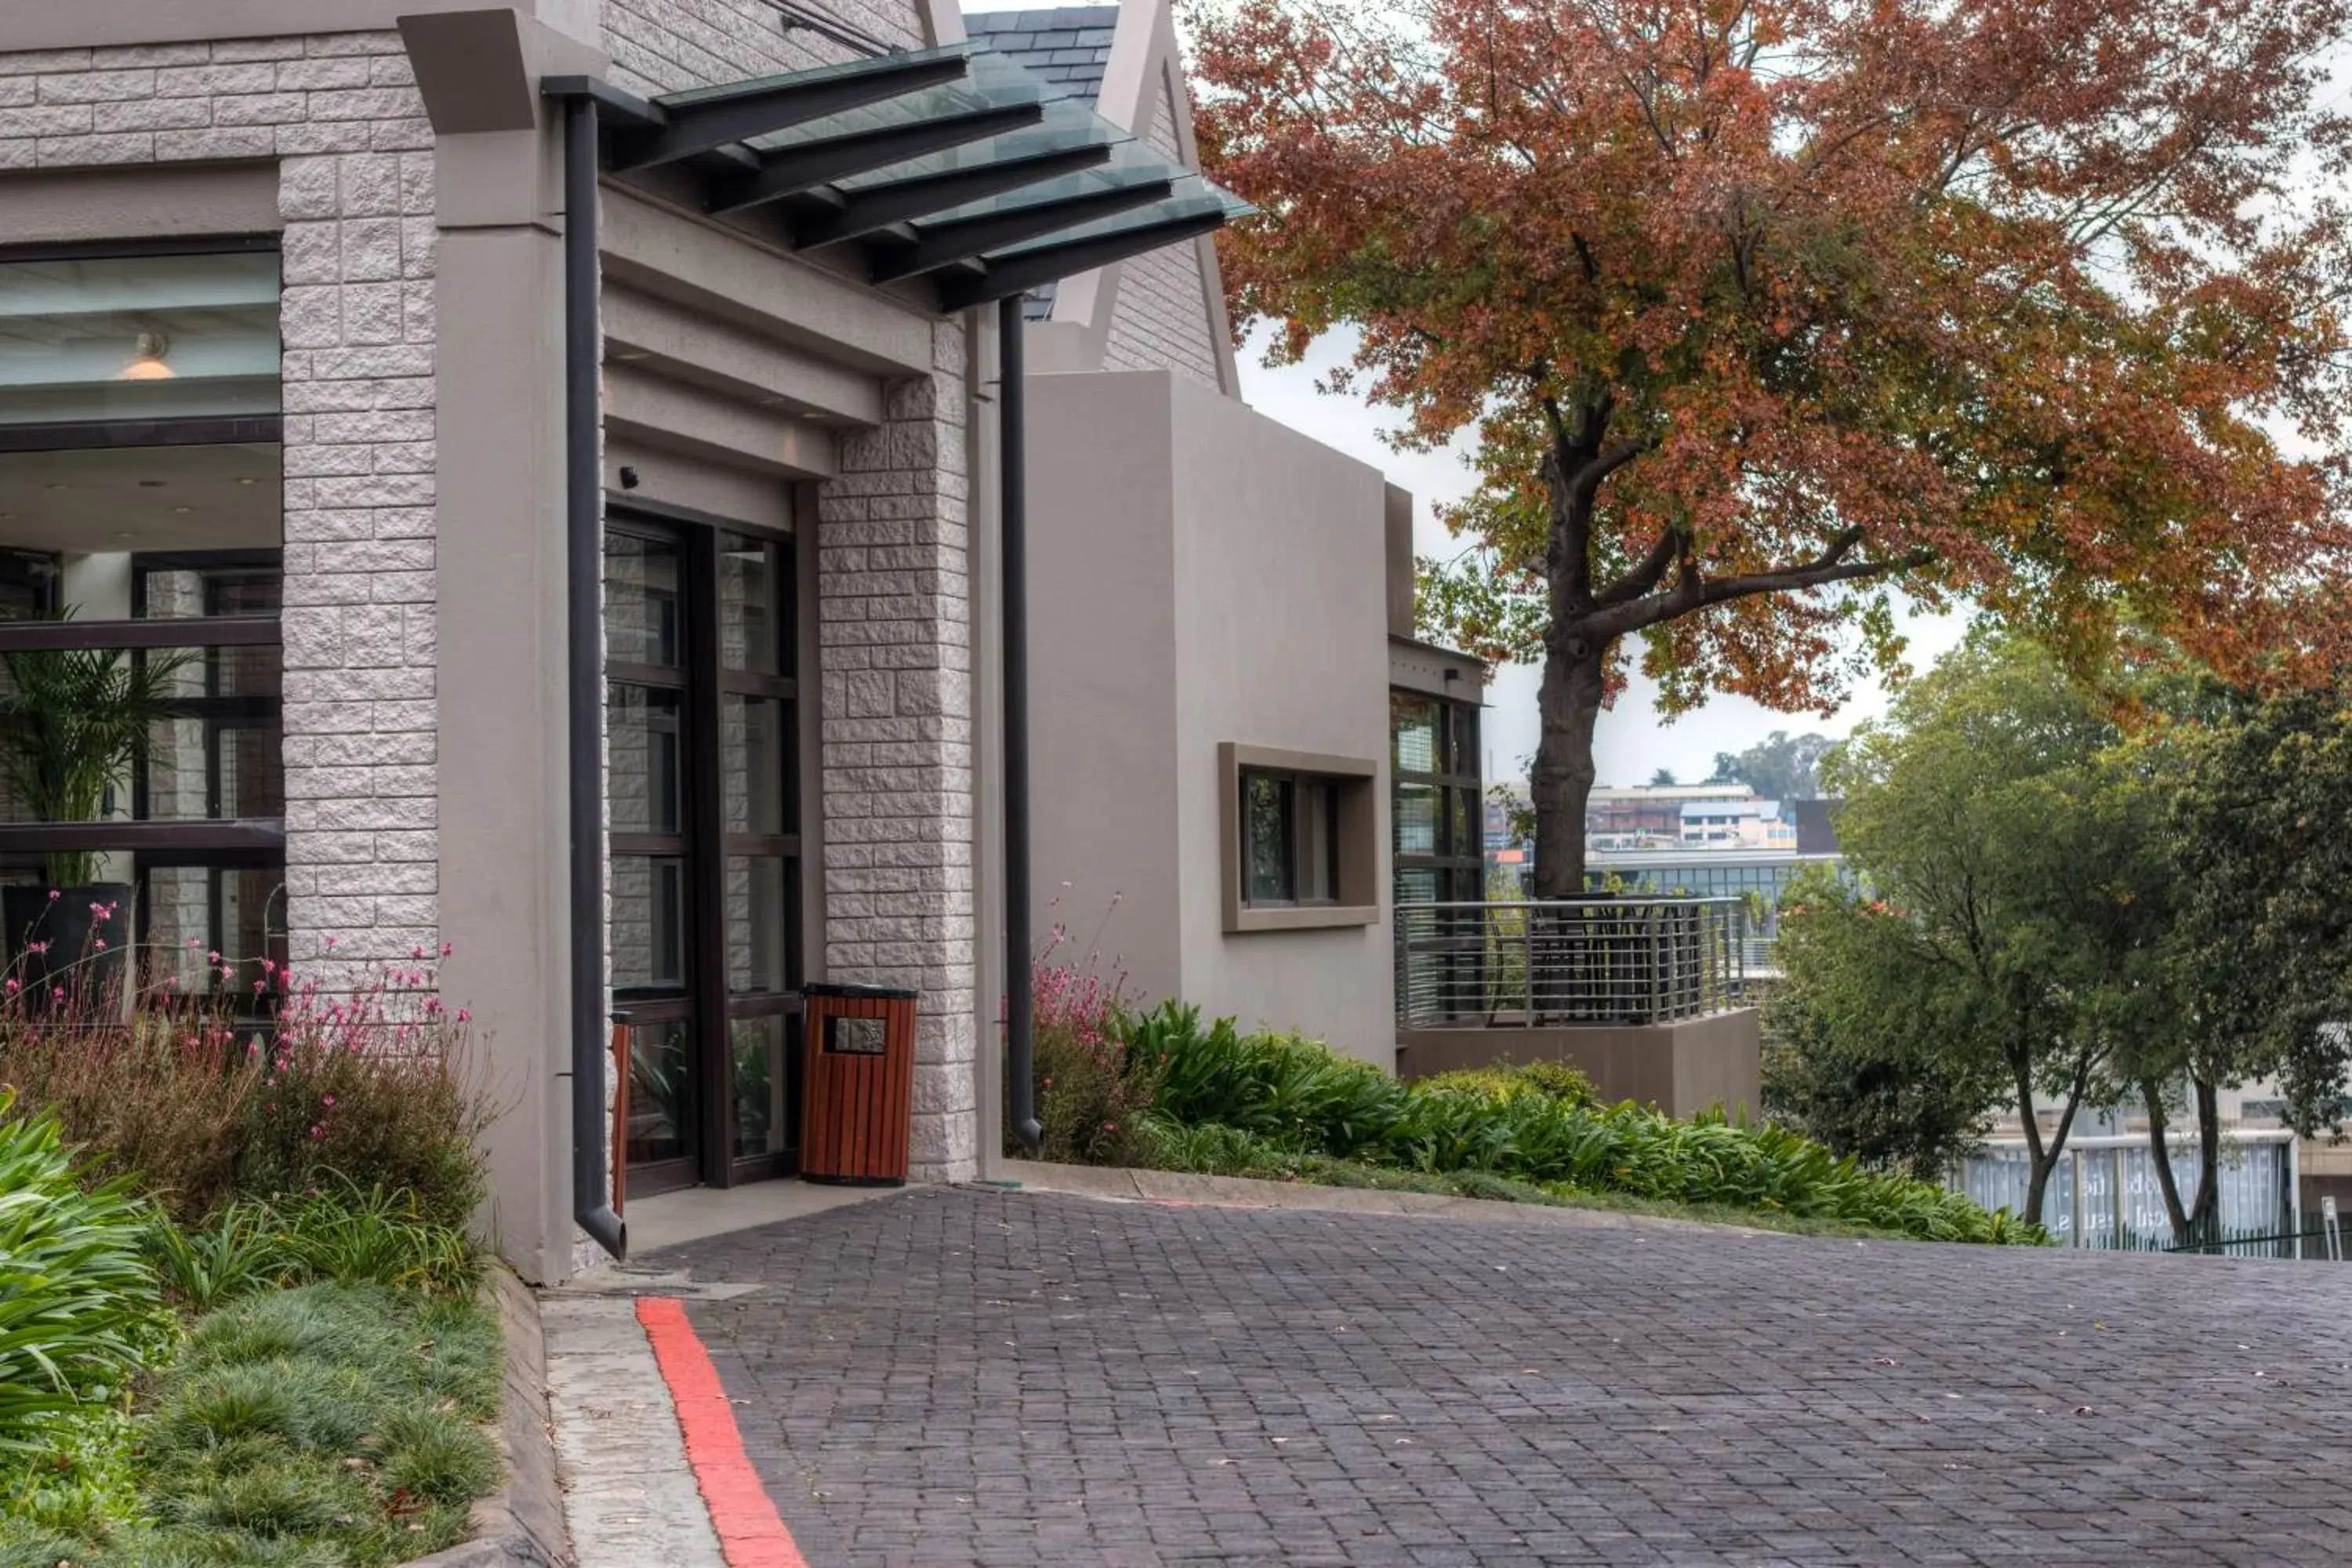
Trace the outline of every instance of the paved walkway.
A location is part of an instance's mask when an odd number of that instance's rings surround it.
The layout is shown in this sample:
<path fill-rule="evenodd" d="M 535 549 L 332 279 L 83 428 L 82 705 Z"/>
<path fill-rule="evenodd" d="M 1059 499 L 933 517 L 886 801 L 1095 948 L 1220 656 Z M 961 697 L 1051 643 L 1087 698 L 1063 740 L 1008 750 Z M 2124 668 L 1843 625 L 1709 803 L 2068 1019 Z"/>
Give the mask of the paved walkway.
<path fill-rule="evenodd" d="M 811 1565 L 1277 1563 L 2319 1563 L 2352 1558 L 2352 1275 L 2339 1267 L 1860 1243 L 1664 1227 L 1602 1229 L 1367 1215 L 1169 1207 L 1030 1194 L 929 1190 L 680 1247 L 642 1260 L 712 1289 L 688 1310 L 727 1385 L 748 1451 Z"/>

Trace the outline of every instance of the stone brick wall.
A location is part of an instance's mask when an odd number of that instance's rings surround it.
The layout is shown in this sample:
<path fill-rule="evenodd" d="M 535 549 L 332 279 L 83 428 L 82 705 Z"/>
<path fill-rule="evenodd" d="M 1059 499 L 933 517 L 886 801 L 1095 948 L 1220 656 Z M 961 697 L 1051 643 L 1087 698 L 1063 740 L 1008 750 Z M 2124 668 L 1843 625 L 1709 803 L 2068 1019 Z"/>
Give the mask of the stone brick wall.
<path fill-rule="evenodd" d="M 434 202 L 432 138 L 397 33 L 380 32 L 0 55 L 0 169 L 277 158 L 284 247 L 285 708 L 288 859 L 286 915 L 295 961 L 317 970 L 331 934 L 348 970 L 437 942 L 435 666 Z"/>
<path fill-rule="evenodd" d="M 1120 265 L 1118 293 L 1103 356 L 1106 370 L 1169 369 L 1214 388 L 1218 384 L 1218 360 L 1212 336 L 1204 276 L 1196 244 L 1187 241 L 1130 258 Z M 1163 156 L 1181 162 L 1171 92 L 1163 80 L 1146 142 Z"/>
<path fill-rule="evenodd" d="M 612 80 L 625 90 L 647 95 L 829 63 L 845 58 L 845 50 L 811 33 L 785 31 L 775 10 L 754 0 L 605 0 L 603 9 L 604 47 L 612 62 Z M 824 8 L 845 22 L 894 44 L 919 47 L 925 42 L 912 0 L 828 0 Z"/>
<path fill-rule="evenodd" d="M 893 387 L 882 428 L 842 438 L 840 475 L 819 496 L 819 574 L 827 973 L 832 979 L 919 988 L 913 1158 L 919 1180 L 970 1175 L 976 1157 L 973 829 L 974 815 L 964 342 L 961 321 L 935 327 L 935 377 Z"/>

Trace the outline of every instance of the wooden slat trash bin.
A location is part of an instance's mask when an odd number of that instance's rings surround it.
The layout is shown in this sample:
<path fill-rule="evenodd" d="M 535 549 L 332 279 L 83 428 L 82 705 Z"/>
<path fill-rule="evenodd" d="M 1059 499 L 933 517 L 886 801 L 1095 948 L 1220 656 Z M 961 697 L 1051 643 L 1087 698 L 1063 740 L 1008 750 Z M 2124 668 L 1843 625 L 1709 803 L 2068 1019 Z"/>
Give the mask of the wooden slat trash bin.
<path fill-rule="evenodd" d="M 913 990 L 822 984 L 804 987 L 804 1057 L 801 1175 L 811 1182 L 863 1185 L 903 1185 L 908 1170 L 917 994 Z"/>

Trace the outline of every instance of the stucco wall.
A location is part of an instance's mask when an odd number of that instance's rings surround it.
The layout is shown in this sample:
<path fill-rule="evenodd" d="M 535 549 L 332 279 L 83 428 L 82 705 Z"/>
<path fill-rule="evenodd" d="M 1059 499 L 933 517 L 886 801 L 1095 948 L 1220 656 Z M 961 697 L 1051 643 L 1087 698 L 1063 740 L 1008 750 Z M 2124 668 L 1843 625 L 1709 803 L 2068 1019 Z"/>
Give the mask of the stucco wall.
<path fill-rule="evenodd" d="M 1173 471 L 1166 377 L 1155 375 L 1061 374 L 1031 377 L 1029 419 L 1034 437 L 1029 469 L 1031 752 L 1033 782 L 1034 927 L 1042 942 L 1057 923 L 1071 933 L 1057 959 L 1124 977 L 1131 994 L 1149 1002 L 1183 990 L 1177 777 Z"/>
<path fill-rule="evenodd" d="M 1225 742 L 1376 760 L 1377 833 L 1387 836 L 1385 635 L 1381 475 L 1185 377 L 1156 371 L 1036 376 L 1031 382 L 1032 685 L 1039 927 L 1066 918 L 1083 950 L 1113 891 L 1122 897 L 1100 940 L 1105 962 L 1120 957 L 1147 1001 L 1171 994 L 1247 1024 L 1300 1028 L 1384 1067 L 1392 1061 L 1391 969 L 1386 910 L 1372 926 L 1228 935 L 1223 929 L 1219 744 Z"/>
<path fill-rule="evenodd" d="M 1382 475 L 1191 380 L 1170 376 L 1176 483 L 1175 585 L 1178 639 L 1179 823 L 1188 849 L 1182 867 L 1185 976 L 1195 993 L 1245 1021 L 1302 1029 L 1381 1066 L 1393 1065 L 1392 963 L 1387 888 L 1373 889 L 1381 914 L 1371 926 L 1229 935 L 1222 931 L 1217 854 L 1190 850 L 1219 845 L 1218 743 L 1227 742 L 1376 760 L 1376 833 L 1388 844 L 1389 807 Z"/>

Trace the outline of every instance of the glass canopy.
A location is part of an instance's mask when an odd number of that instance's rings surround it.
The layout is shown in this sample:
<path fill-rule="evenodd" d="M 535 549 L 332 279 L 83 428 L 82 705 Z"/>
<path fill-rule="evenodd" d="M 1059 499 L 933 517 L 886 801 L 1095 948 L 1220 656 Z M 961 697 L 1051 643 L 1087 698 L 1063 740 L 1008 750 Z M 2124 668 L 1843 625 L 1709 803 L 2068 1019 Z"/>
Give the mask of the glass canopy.
<path fill-rule="evenodd" d="M 932 275 L 949 309 L 983 302 L 1213 229 L 1252 210 L 1072 98 L 1057 96 L 1007 56 L 966 42 L 605 106 L 615 173 L 677 164 L 702 174 L 709 208 L 764 226 L 795 248 L 862 246 L 868 276 L 879 283 Z"/>

